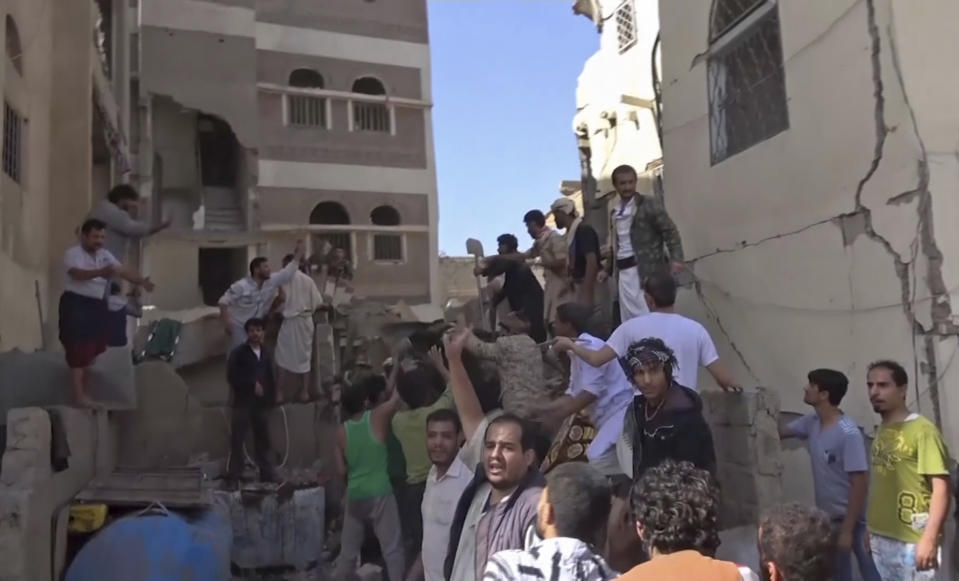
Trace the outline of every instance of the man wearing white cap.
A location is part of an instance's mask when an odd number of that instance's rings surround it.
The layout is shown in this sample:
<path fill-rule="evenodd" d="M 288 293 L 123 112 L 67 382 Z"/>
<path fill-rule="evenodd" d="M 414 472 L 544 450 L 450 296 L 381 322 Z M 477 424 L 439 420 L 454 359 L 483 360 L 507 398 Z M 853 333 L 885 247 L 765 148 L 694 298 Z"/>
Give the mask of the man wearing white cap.
<path fill-rule="evenodd" d="M 576 302 L 593 309 L 596 307 L 595 288 L 599 271 L 599 257 L 600 247 L 598 235 L 593 227 L 583 222 L 582 217 L 577 215 L 575 204 L 570 198 L 563 197 L 554 201 L 551 208 L 557 227 L 566 230 L 565 237 L 569 247 L 569 277 L 576 292 Z"/>

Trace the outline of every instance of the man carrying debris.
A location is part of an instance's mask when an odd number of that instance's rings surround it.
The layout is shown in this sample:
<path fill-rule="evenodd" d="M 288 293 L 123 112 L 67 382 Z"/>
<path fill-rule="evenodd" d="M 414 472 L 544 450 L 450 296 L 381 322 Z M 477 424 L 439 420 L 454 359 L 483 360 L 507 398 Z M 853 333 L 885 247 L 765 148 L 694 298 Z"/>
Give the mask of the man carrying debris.
<path fill-rule="evenodd" d="M 277 402 L 282 404 L 286 376 L 293 376 L 300 380 L 299 399 L 304 402 L 308 401 L 310 396 L 310 373 L 315 325 L 313 317 L 315 311 L 323 305 L 323 299 L 312 277 L 298 270 L 290 281 L 282 288 L 285 298 L 282 308 L 283 321 L 278 336 L 275 354 L 275 358 L 280 374 L 280 387 L 277 391 Z M 283 259 L 284 270 L 294 259 L 294 255 L 290 254 Z"/>
<path fill-rule="evenodd" d="M 106 224 L 100 220 L 87 219 L 80 228 L 80 243 L 67 249 L 64 256 L 65 279 L 64 290 L 59 303 L 59 338 L 64 348 L 70 375 L 74 404 L 80 407 L 91 407 L 89 392 L 90 368 L 98 355 L 106 350 L 108 339 L 107 333 L 109 317 L 107 302 L 109 279 L 119 277 L 142 287 L 149 292 L 155 288 L 150 279 L 124 268 L 111 252 L 104 248 Z"/>
<path fill-rule="evenodd" d="M 270 482 L 275 481 L 275 472 L 268 458 L 270 445 L 266 414 L 275 400 L 275 386 L 271 361 L 263 345 L 266 324 L 261 319 L 251 318 L 244 323 L 246 342 L 231 351 L 227 364 L 227 376 L 231 391 L 232 408 L 231 429 L 231 450 L 228 469 L 228 480 L 238 481 L 242 475 L 245 455 L 244 446 L 248 430 L 252 427 L 254 442 L 254 454 L 261 481 Z"/>
<path fill-rule="evenodd" d="M 296 245 L 292 260 L 280 272 L 272 273 L 268 261 L 265 257 L 254 258 L 249 265 L 250 276 L 234 282 L 223 295 L 219 301 L 221 316 L 227 333 L 231 338 L 231 347 L 235 348 L 244 344 L 247 338 L 244 329 L 246 321 L 252 318 L 262 318 L 268 315 L 281 287 L 291 281 L 298 270 L 300 261 L 304 253 L 304 244 L 301 239 Z"/>
<path fill-rule="evenodd" d="M 123 260 L 130 240 L 137 240 L 155 234 L 167 228 L 172 224 L 169 220 L 154 226 L 144 221 L 140 221 L 134 218 L 135 210 L 139 201 L 139 195 L 135 188 L 128 184 L 121 184 L 114 187 L 108 192 L 107 197 L 95 205 L 90 214 L 91 218 L 99 220 L 105 224 L 109 236 L 105 243 L 105 248 L 119 260 Z"/>
<path fill-rule="evenodd" d="M 542 354 L 539 346 L 529 335 L 529 321 L 518 313 L 512 312 L 499 323 L 504 333 L 492 343 L 483 341 L 471 333 L 466 342 L 466 349 L 480 359 L 495 361 L 502 388 L 501 399 L 504 411 L 525 418 L 530 418 L 534 411 L 543 409 L 552 399 L 545 385 Z"/>
<path fill-rule="evenodd" d="M 513 259 L 519 252 L 517 238 L 511 234 L 504 234 L 498 237 L 498 256 L 489 257 L 473 270 L 477 276 L 486 276 L 490 280 L 501 275 L 505 275 L 502 289 L 492 301 L 491 310 L 495 313 L 497 307 L 504 298 L 508 301 L 511 311 L 524 314 L 530 325 L 529 333 L 538 343 L 546 340 L 546 328 L 543 320 L 544 306 L 544 291 L 529 266 L 523 261 Z"/>
<path fill-rule="evenodd" d="M 572 289 L 568 279 L 568 246 L 563 234 L 547 226 L 545 216 L 540 210 L 531 210 L 523 217 L 528 232 L 534 241 L 533 247 L 522 256 L 524 259 L 539 257 L 544 271 L 544 317 L 547 330 L 553 333 L 552 327 L 556 320 L 556 310 L 560 305 L 573 300 Z"/>

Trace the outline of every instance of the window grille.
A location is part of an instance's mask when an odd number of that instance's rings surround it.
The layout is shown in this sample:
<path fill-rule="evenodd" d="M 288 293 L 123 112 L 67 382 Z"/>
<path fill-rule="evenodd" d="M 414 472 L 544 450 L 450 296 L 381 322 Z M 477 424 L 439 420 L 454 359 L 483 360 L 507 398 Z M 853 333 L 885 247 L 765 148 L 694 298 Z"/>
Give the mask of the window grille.
<path fill-rule="evenodd" d="M 388 108 L 385 104 L 360 102 L 353 102 L 353 126 L 355 130 L 388 133 L 391 131 L 390 122 L 390 116 Z"/>
<path fill-rule="evenodd" d="M 4 173 L 16 183 L 21 183 L 23 142 L 23 120 L 19 113 L 11 107 L 6 101 L 4 107 L 4 114 L 2 162 Z"/>
<path fill-rule="evenodd" d="M 712 6 L 712 10 L 710 22 L 710 39 L 714 40 L 723 34 L 734 26 L 759 6 L 765 2 L 765 0 L 714 0 Z"/>
<path fill-rule="evenodd" d="M 635 44 L 637 39 L 635 21 L 636 19 L 635 8 L 633 0 L 626 0 L 616 11 L 615 16 L 619 53 L 623 53 Z"/>
<path fill-rule="evenodd" d="M 403 261 L 402 235 L 396 234 L 373 234 L 374 260 L 379 261 Z"/>
<path fill-rule="evenodd" d="M 711 164 L 716 164 L 787 129 L 789 125 L 778 12 L 777 6 L 772 6 L 765 14 L 747 28 L 727 33 L 736 35 L 732 42 L 709 58 L 707 68 L 710 115 Z"/>
<path fill-rule="evenodd" d="M 304 127 L 318 127 L 325 128 L 327 125 L 326 114 L 326 102 L 325 98 L 305 95 L 287 95 L 287 121 L 289 125 Z"/>

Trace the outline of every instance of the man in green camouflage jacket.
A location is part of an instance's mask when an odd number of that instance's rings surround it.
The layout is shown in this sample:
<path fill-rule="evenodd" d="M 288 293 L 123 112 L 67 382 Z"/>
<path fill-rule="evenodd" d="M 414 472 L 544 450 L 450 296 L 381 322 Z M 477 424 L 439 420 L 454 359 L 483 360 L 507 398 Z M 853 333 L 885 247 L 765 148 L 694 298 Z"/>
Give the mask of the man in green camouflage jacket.
<path fill-rule="evenodd" d="M 610 213 L 609 229 L 610 253 L 605 274 L 615 276 L 617 280 L 621 322 L 649 312 L 642 289 L 642 281 L 652 273 L 668 269 L 675 273 L 684 268 L 683 263 L 684 258 L 681 239 L 678 230 L 661 202 L 655 197 L 642 195 L 636 192 L 637 174 L 632 166 L 622 165 L 614 169 L 612 176 L 613 185 L 618 195 L 615 207 Z"/>

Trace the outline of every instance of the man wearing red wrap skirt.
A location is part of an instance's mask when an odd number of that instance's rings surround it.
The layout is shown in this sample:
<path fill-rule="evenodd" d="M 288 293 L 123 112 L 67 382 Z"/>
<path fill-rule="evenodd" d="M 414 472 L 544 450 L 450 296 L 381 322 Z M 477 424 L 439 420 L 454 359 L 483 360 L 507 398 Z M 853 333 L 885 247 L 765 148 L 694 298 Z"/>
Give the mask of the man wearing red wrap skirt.
<path fill-rule="evenodd" d="M 107 349 L 107 316 L 108 282 L 111 277 L 119 277 L 141 286 L 148 291 L 154 290 L 152 282 L 136 273 L 126 270 L 110 252 L 103 248 L 105 237 L 105 225 L 101 220 L 90 219 L 84 222 L 80 230 L 80 243 L 67 249 L 64 258 L 65 277 L 64 290 L 59 302 L 59 338 L 65 350 L 66 358 L 70 371 L 72 393 L 75 405 L 82 407 L 90 407 L 89 386 L 89 370 L 98 355 Z"/>

